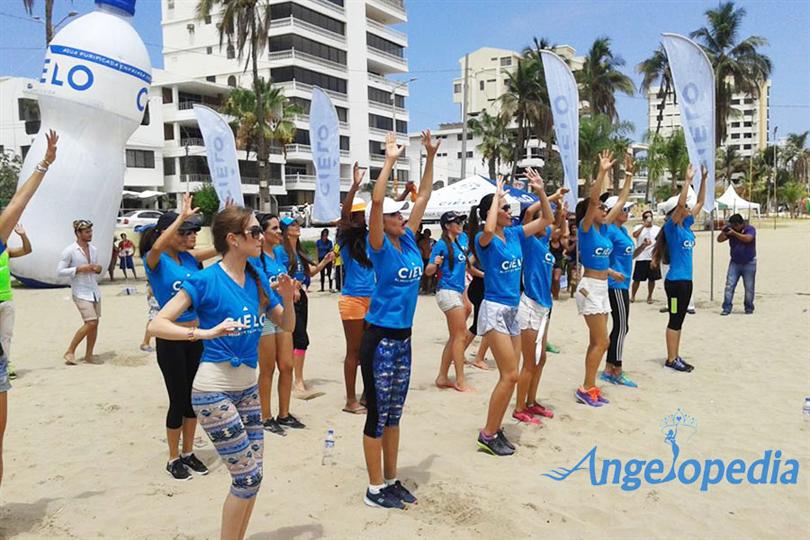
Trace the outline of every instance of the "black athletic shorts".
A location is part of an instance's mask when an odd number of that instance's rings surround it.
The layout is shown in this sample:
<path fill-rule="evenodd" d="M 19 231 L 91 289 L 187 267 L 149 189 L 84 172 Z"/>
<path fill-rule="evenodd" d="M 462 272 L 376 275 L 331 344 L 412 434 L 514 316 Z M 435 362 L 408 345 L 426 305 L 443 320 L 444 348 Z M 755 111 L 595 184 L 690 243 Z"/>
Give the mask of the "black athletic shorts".
<path fill-rule="evenodd" d="M 661 279 L 660 268 L 651 269 L 651 261 L 647 260 L 635 261 L 634 272 L 633 270 L 632 280 L 637 282 L 648 281 L 656 281 Z"/>

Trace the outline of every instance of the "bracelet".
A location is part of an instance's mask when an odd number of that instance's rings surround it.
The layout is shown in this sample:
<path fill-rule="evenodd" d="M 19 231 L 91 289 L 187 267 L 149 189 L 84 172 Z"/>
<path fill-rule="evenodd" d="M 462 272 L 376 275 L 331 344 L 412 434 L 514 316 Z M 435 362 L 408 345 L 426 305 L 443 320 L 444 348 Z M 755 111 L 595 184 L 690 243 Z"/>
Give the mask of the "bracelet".
<path fill-rule="evenodd" d="M 188 341 L 197 341 L 196 331 L 197 327 L 192 327 L 188 329 L 187 335 Z"/>
<path fill-rule="evenodd" d="M 41 164 L 45 161 L 38 163 L 35 167 L 36 171 L 43 173 L 46 173 L 48 170 L 48 165 L 44 166 Z"/>

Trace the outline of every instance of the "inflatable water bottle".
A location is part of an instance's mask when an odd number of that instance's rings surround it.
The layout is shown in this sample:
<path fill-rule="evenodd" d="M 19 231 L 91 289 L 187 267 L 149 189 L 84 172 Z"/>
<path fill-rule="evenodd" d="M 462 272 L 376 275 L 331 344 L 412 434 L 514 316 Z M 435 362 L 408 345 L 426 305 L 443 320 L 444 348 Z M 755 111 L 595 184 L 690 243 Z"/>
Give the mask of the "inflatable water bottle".
<path fill-rule="evenodd" d="M 60 137 L 57 158 L 21 218 L 31 240 L 34 253 L 11 261 L 11 270 L 16 277 L 29 286 L 55 286 L 67 283 L 56 275 L 61 251 L 75 240 L 72 223 L 76 219 L 89 219 L 94 225 L 93 244 L 98 248 L 98 264 L 106 268 L 110 258 L 116 218 L 122 195 L 125 167 L 125 143 L 143 120 L 152 76 L 148 50 L 130 22 L 135 10 L 135 0 L 96 0 L 96 10 L 73 21 L 55 35 L 47 50 L 39 83 L 31 90 L 38 98 L 41 115 L 41 128 L 23 164 L 18 187 L 28 178 L 44 154 L 47 130 L 54 129 Z M 12 234 L 11 243 L 19 240 Z"/>

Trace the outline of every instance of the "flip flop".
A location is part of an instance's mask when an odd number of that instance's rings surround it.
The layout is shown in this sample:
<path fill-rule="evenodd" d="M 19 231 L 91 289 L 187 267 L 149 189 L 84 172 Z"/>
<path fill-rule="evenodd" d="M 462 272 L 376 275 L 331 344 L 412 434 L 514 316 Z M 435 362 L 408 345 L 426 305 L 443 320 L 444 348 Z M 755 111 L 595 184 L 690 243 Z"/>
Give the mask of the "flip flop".
<path fill-rule="evenodd" d="M 304 391 L 294 391 L 293 396 L 297 399 L 307 401 L 325 395 L 325 392 L 321 392 L 313 390 L 306 390 Z"/>
<path fill-rule="evenodd" d="M 77 365 L 75 358 L 75 355 L 66 353 L 63 357 L 64 360 L 66 365 L 73 366 Z"/>
<path fill-rule="evenodd" d="M 358 407 L 353 409 L 346 407 L 343 408 L 342 411 L 351 414 L 360 415 L 367 414 L 367 410 L 364 406 L 360 406 Z"/>
<path fill-rule="evenodd" d="M 469 361 L 465 361 L 465 365 L 468 365 L 477 369 L 484 371 L 489 371 L 492 369 L 486 364 L 485 363 L 486 367 L 482 367 L 482 366 L 474 362 Z"/>

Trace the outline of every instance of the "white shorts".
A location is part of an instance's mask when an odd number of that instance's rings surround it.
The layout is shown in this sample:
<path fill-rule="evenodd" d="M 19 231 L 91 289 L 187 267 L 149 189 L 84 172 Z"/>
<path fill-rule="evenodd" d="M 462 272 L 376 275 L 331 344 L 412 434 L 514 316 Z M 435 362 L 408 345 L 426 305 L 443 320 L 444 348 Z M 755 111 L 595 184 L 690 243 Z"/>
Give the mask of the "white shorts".
<path fill-rule="evenodd" d="M 517 318 L 520 330 L 531 330 L 536 331 L 541 335 L 545 332 L 548 322 L 550 316 L 551 310 L 530 298 L 525 293 L 521 295 Z"/>
<path fill-rule="evenodd" d="M 575 298 L 579 314 L 584 315 L 609 314 L 611 310 L 608 291 L 608 279 L 601 280 L 583 276 L 579 283 L 575 294 Z"/>
<path fill-rule="evenodd" d="M 520 335 L 520 329 L 517 317 L 518 311 L 518 307 L 514 307 L 487 300 L 483 300 L 480 306 L 479 315 L 477 323 L 477 331 L 479 336 L 483 336 L 492 330 L 514 337 Z"/>
<path fill-rule="evenodd" d="M 439 289 L 436 294 L 436 299 L 438 306 L 442 312 L 446 312 L 452 309 L 459 308 L 463 308 L 462 293 L 453 290 L 445 289 Z"/>

